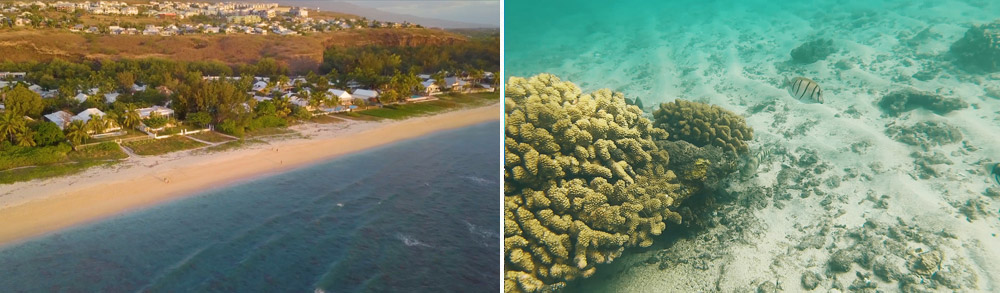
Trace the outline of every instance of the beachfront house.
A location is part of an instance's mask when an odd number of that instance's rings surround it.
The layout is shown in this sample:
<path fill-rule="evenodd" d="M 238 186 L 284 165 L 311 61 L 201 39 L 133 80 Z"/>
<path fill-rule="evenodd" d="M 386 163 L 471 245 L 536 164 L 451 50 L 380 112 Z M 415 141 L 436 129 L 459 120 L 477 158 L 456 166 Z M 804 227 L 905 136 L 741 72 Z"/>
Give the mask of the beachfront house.
<path fill-rule="evenodd" d="M 71 120 L 73 116 L 72 114 L 66 111 L 60 111 L 44 115 L 44 118 L 56 124 L 60 129 L 64 129 L 64 128 Z"/>
<path fill-rule="evenodd" d="M 144 119 L 149 118 L 153 113 L 157 114 L 162 117 L 170 117 L 174 114 L 174 110 L 166 107 L 160 106 L 154 106 L 150 107 L 137 109 L 138 113 L 139 111 L 140 118 Z"/>
<path fill-rule="evenodd" d="M 376 103 L 378 102 L 377 97 L 378 99 L 378 92 L 374 90 L 360 89 L 356 89 L 352 95 L 355 98 L 359 98 L 365 100 L 369 102 Z"/>
<path fill-rule="evenodd" d="M 425 81 L 420 84 L 425 88 L 423 92 L 427 95 L 433 95 L 441 92 L 440 91 L 440 90 L 434 79 L 429 79 Z"/>
<path fill-rule="evenodd" d="M 351 94 L 346 91 L 337 89 L 330 89 L 329 88 L 328 93 L 334 97 L 339 99 L 339 103 L 343 105 L 348 105 L 352 104 L 354 98 Z"/>
<path fill-rule="evenodd" d="M 455 77 L 446 77 L 444 86 L 446 90 L 447 89 L 455 91 L 456 90 L 461 90 L 465 89 L 468 85 L 469 84 L 465 81 L 459 78 Z"/>

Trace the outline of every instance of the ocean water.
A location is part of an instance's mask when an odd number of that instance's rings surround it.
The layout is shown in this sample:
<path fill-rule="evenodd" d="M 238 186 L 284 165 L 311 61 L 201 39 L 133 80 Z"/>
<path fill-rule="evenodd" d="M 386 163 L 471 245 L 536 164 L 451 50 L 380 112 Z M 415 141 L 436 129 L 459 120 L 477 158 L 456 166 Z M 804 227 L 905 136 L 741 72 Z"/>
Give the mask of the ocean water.
<path fill-rule="evenodd" d="M 0 250 L 0 292 L 117 292 L 140 291 L 163 292 L 443 292 L 466 292 L 499 287 L 500 231 L 496 223 L 501 211 L 496 195 L 500 187 L 500 144 L 496 132 L 500 122 L 490 122 L 465 128 L 446 131 L 339 158 L 312 166 L 235 185 L 74 229 L 59 232 Z"/>
<path fill-rule="evenodd" d="M 611 264 L 598 266 L 596 275 L 569 283 L 567 291 L 622 292 L 770 291 L 772 287 L 793 292 L 804 291 L 803 278 L 817 276 L 817 291 L 875 288 L 887 292 L 913 290 L 991 292 L 1000 290 L 1000 184 L 989 172 L 1000 160 L 1000 73 L 978 72 L 959 66 L 950 49 L 973 26 L 1000 20 L 1000 1 L 972 0 L 917 1 L 891 0 L 855 1 L 677 1 L 505 1 L 505 77 L 528 77 L 547 72 L 578 85 L 585 93 L 606 87 L 623 93 L 627 99 L 640 98 L 649 117 L 659 104 L 684 99 L 718 105 L 744 117 L 756 136 L 749 144 L 752 154 L 767 154 L 753 174 L 724 183 L 715 195 L 718 209 L 711 217 L 700 219 L 714 224 L 663 237 L 650 249 L 631 249 Z M 908 88 L 963 101 L 968 107 L 940 113 L 919 107 L 893 116 L 877 103 L 890 94 Z M 803 103 L 790 96 L 782 81 L 798 76 L 814 79 L 823 89 L 825 103 Z M 794 62 L 790 53 L 807 42 L 830 39 L 831 55 L 811 63 Z M 915 267 L 928 252 L 946 255 L 937 268 L 925 272 Z M 843 251 L 860 251 L 867 259 L 848 260 L 842 272 Z M 889 263 L 895 273 L 884 273 L 885 263 Z M 903 237 L 898 231 L 914 231 Z"/>

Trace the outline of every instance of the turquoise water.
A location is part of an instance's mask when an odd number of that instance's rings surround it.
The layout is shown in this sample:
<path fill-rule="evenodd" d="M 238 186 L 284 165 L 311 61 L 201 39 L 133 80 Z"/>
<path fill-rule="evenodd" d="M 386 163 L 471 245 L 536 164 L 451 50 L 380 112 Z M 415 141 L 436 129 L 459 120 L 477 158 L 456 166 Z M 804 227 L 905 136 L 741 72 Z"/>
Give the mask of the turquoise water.
<path fill-rule="evenodd" d="M 880 291 L 952 290 L 978 292 L 1000 292 L 1000 246 L 995 245 L 1000 231 L 1000 185 L 989 172 L 1000 160 L 1000 73 L 970 70 L 958 60 L 952 49 L 974 25 L 983 25 L 1000 19 L 1000 1 L 972 0 L 916 1 L 891 0 L 861 1 L 505 1 L 505 77 L 528 77 L 547 72 L 579 86 L 585 93 L 606 87 L 623 93 L 627 99 L 640 99 L 649 119 L 660 103 L 683 99 L 717 105 L 745 118 L 755 137 L 748 144 L 756 167 L 721 185 L 712 195 L 719 210 L 686 223 L 702 221 L 712 224 L 661 238 L 653 248 L 630 249 L 610 265 L 599 265 L 594 276 L 570 282 L 569 292 L 770 292 L 773 286 L 792 293 L 808 289 L 801 284 L 806 276 L 821 276 L 817 291 L 876 289 Z M 879 101 L 912 90 L 966 105 L 944 112 L 923 105 L 893 113 Z M 796 77 L 808 77 L 822 87 L 824 103 L 805 103 L 790 96 L 782 81 Z M 812 62 L 801 62 L 791 52 L 813 41 L 829 41 L 830 53 Z M 933 274 L 913 267 L 927 251 L 947 255 Z M 865 251 L 844 272 L 836 271 L 837 251 Z M 879 277 L 888 262 L 899 274 Z M 919 231 L 904 237 L 896 232 Z"/>
<path fill-rule="evenodd" d="M 28 291 L 111 292 L 139 291 L 170 292 L 222 291 L 227 292 L 311 292 L 316 289 L 334 292 L 467 292 L 472 288 L 499 288 L 499 205 L 496 195 L 500 187 L 500 142 L 496 137 L 497 121 L 439 133 L 351 155 L 309 167 L 248 182 L 78 228 L 60 232 L 0 250 L 0 292 Z"/>

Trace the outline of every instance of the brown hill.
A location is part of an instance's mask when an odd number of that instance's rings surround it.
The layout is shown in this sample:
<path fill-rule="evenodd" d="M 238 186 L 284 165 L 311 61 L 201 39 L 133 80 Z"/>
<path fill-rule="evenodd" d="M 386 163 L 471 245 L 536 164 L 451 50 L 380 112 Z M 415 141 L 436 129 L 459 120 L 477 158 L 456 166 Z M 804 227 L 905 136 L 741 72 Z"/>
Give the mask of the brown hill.
<path fill-rule="evenodd" d="M 231 64 L 237 64 L 253 62 L 263 57 L 272 57 L 289 65 L 294 74 L 316 69 L 321 61 L 324 49 L 329 46 L 359 46 L 368 45 L 407 46 L 449 44 L 466 41 L 466 37 L 439 30 L 414 28 L 410 29 L 372 29 L 341 31 L 325 33 L 313 33 L 305 36 L 249 35 L 244 34 L 222 35 L 146 36 L 126 36 L 92 35 L 52 30 L 30 30 L 8 31 L 0 34 L 0 60 L 18 62 L 46 60 L 58 58 L 74 61 L 87 59 L 156 57 L 187 61 L 200 60 L 217 60 Z"/>

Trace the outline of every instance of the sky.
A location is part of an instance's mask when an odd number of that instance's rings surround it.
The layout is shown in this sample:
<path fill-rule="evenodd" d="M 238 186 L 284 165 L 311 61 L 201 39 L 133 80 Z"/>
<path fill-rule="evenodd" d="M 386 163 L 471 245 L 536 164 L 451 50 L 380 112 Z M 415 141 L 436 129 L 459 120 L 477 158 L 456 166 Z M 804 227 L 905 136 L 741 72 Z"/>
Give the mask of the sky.
<path fill-rule="evenodd" d="M 358 1 L 346 1 L 356 5 L 374 8 L 387 12 L 399 14 L 407 14 L 416 16 L 471 23 L 482 24 L 499 27 L 501 18 L 500 11 L 500 0 L 476 0 L 454 1 L 434 1 L 412 0 L 408 1 L 400 0 L 392 1 L 370 0 L 364 0 Z"/>

